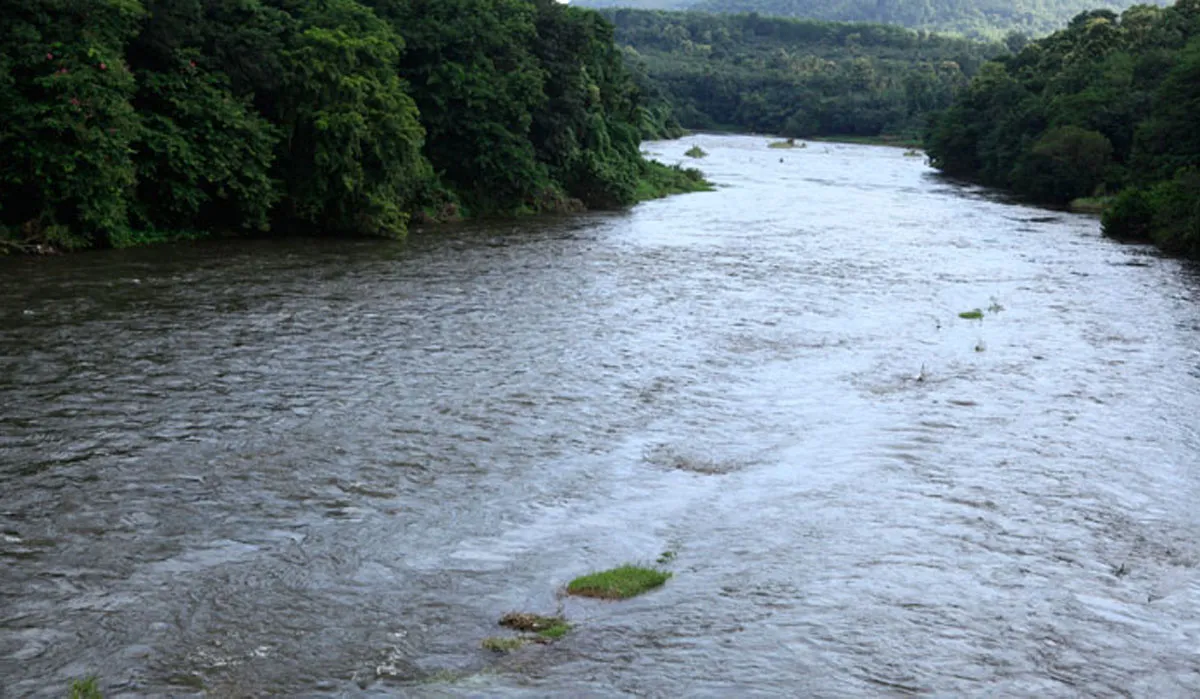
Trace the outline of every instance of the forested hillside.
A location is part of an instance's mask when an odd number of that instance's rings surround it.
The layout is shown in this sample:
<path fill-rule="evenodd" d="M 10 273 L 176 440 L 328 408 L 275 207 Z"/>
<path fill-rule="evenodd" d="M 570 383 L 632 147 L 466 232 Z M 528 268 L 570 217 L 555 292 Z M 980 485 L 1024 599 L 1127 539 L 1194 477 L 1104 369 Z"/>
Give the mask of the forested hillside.
<path fill-rule="evenodd" d="M 629 7 L 641 9 L 687 9 L 720 13 L 749 13 L 842 22 L 886 23 L 941 32 L 950 32 L 972 37 L 996 39 L 1012 31 L 1038 36 L 1056 30 L 1080 12 L 1104 8 L 1121 10 L 1136 4 L 1136 0 L 576 0 L 579 5 L 595 7 Z M 1163 0 L 1145 0 L 1149 3 L 1165 4 Z"/>
<path fill-rule="evenodd" d="M 609 25 L 596 13 L 542 0 L 5 0 L 0 17 L 0 206 L 0 250 L 123 246 L 187 235 L 269 231 L 402 236 L 412 215 L 427 218 L 626 205 L 642 197 L 699 186 L 696 175 L 647 163 L 638 152 L 640 136 L 658 134 L 671 125 L 664 107 L 654 107 L 624 68 Z"/>
<path fill-rule="evenodd" d="M 1172 8 L 1137 7 L 1119 15 L 1101 10 L 1076 17 L 1067 28 L 1029 46 L 1016 55 L 986 65 L 953 107 L 937 118 L 928 137 L 928 149 L 934 163 L 947 173 L 1010 189 L 1038 200 L 1062 204 L 1079 197 L 1101 197 L 1121 192 L 1104 216 L 1104 231 L 1115 236 L 1151 239 L 1169 251 L 1200 257 L 1200 11 L 1200 0 L 1182 0 Z"/>
<path fill-rule="evenodd" d="M 1008 50 L 999 44 L 986 44 L 883 25 L 843 24 L 743 15 L 622 10 L 604 11 L 616 26 L 618 43 L 625 47 L 629 68 L 675 106 L 675 113 L 684 126 L 695 129 L 729 128 L 801 137 L 821 135 L 873 137 L 882 134 L 919 134 L 930 111 L 946 108 L 981 63 Z"/>

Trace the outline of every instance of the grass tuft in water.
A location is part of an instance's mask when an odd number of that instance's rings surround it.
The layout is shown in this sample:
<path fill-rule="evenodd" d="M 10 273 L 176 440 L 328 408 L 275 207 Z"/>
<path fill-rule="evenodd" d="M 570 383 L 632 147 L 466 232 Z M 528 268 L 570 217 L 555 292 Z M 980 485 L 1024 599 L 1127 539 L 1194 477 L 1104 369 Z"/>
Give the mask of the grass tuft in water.
<path fill-rule="evenodd" d="M 518 631 L 539 633 L 548 630 L 565 626 L 569 628 L 565 618 L 561 616 L 544 616 L 528 613 L 511 612 L 500 618 L 499 625 Z"/>
<path fill-rule="evenodd" d="M 785 141 L 770 142 L 767 147 L 774 149 L 783 149 L 806 148 L 807 144 L 802 142 L 797 144 L 795 138 L 790 138 Z"/>
<path fill-rule="evenodd" d="M 579 577 L 569 583 L 567 590 L 568 594 L 613 600 L 626 599 L 663 585 L 671 577 L 671 573 L 655 569 L 633 565 L 624 565 L 613 569 L 594 573 Z"/>
<path fill-rule="evenodd" d="M 520 648 L 528 643 L 530 639 L 523 637 L 490 637 L 485 639 L 481 642 L 481 646 L 486 650 L 501 653 L 511 652 Z"/>
<path fill-rule="evenodd" d="M 517 631 L 536 635 L 535 639 L 525 636 L 514 639 L 488 639 L 484 641 L 485 649 L 490 641 L 494 645 L 507 645 L 503 641 L 518 641 L 525 643 L 531 640 L 541 643 L 546 643 L 560 638 L 570 631 L 572 627 L 563 616 L 545 616 L 528 613 L 510 612 L 499 619 L 499 625 Z"/>
<path fill-rule="evenodd" d="M 977 308 L 972 310 L 961 312 L 958 314 L 960 318 L 971 320 L 981 320 L 984 315 L 982 309 Z"/>
<path fill-rule="evenodd" d="M 704 158 L 709 154 L 697 145 L 694 145 L 686 151 L 685 150 L 685 155 L 689 157 L 696 158 Z"/>
<path fill-rule="evenodd" d="M 662 552 L 656 560 L 656 563 L 660 565 L 665 565 L 674 561 L 677 556 L 677 552 L 673 550 L 667 550 Z"/>
<path fill-rule="evenodd" d="M 553 626 L 541 630 L 537 632 L 538 636 L 543 639 L 550 640 L 556 640 L 566 635 L 572 628 L 570 624 L 562 620 L 561 622 Z"/>
<path fill-rule="evenodd" d="M 97 678 L 93 677 L 88 678 L 73 680 L 69 688 L 68 699 L 104 699 L 100 691 Z"/>

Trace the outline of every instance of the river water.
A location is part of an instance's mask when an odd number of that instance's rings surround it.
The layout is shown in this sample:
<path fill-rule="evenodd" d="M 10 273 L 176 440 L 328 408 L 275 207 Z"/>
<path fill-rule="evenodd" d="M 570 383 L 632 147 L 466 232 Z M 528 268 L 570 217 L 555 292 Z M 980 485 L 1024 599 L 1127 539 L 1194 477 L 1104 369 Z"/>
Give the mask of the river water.
<path fill-rule="evenodd" d="M 1180 697 L 1200 695 L 1200 276 L 1185 263 L 1102 239 L 1095 219 L 1026 207 L 944 179 L 899 149 L 823 144 L 781 152 L 757 137 L 699 136 L 647 147 L 669 163 L 697 143 L 711 154 L 699 163 L 719 189 L 643 204 L 628 212 L 466 226 L 415 234 L 407 243 L 310 241 L 211 243 L 0 262 L 0 696 L 61 697 L 71 679 L 95 673 L 109 696 L 904 696 Z M 631 561 L 652 562 L 669 550 L 673 577 L 663 589 L 618 604 L 562 597 L 560 590 L 574 575 Z M 566 614 L 576 626 L 564 639 L 502 656 L 479 647 L 511 610 Z"/>

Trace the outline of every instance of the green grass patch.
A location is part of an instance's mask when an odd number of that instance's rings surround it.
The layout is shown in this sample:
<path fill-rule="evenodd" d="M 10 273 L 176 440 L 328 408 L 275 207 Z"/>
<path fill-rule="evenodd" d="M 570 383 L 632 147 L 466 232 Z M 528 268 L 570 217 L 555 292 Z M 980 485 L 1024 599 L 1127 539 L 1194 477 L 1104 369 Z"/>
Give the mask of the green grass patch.
<path fill-rule="evenodd" d="M 538 636 L 544 639 L 555 640 L 562 637 L 571 630 L 571 625 L 564 621 L 555 625 L 541 630 L 537 632 Z"/>
<path fill-rule="evenodd" d="M 697 145 L 694 145 L 686 151 L 685 150 L 685 155 L 689 157 L 696 158 L 704 158 L 709 154 Z"/>
<path fill-rule="evenodd" d="M 569 583 L 567 590 L 568 594 L 613 600 L 627 599 L 663 585 L 671 577 L 671 573 L 655 569 L 632 565 L 624 565 L 613 569 L 594 573 L 579 577 Z"/>
<path fill-rule="evenodd" d="M 635 191 L 635 197 L 638 202 L 660 198 L 675 194 L 713 190 L 713 186 L 707 181 L 699 170 L 692 168 L 683 168 L 678 165 L 668 166 L 653 160 L 646 160 Z"/>
<path fill-rule="evenodd" d="M 499 619 L 499 625 L 520 632 L 537 635 L 534 640 L 543 643 L 561 638 L 573 628 L 563 616 L 545 616 L 528 613 L 510 612 Z M 520 640 L 532 640 L 528 637 L 520 637 Z"/>
<path fill-rule="evenodd" d="M 961 312 L 957 315 L 962 319 L 973 320 L 981 320 L 984 316 L 983 310 L 978 308 L 968 311 Z"/>
<path fill-rule="evenodd" d="M 1099 215 L 1104 213 L 1114 201 L 1115 197 L 1107 196 L 1102 197 L 1092 197 L 1078 198 L 1071 201 L 1068 206 L 1069 210 L 1076 213 L 1095 214 Z"/>
<path fill-rule="evenodd" d="M 485 639 L 480 643 L 483 649 L 501 653 L 511 652 L 520 648 L 530 642 L 530 639 L 526 637 L 490 637 Z"/>
<path fill-rule="evenodd" d="M 99 689 L 97 677 L 89 677 L 87 678 L 74 680 L 71 684 L 68 691 L 68 699 L 104 699 Z"/>
<path fill-rule="evenodd" d="M 843 135 L 823 136 L 811 137 L 812 141 L 839 143 L 844 143 L 864 145 L 874 145 L 915 149 L 923 148 L 922 139 L 911 136 L 882 134 L 875 136 L 863 136 Z"/>
<path fill-rule="evenodd" d="M 563 626 L 568 626 L 565 618 L 560 616 L 545 616 L 528 613 L 511 612 L 501 617 L 499 624 L 504 627 L 523 632 L 534 632 L 538 633 Z"/>

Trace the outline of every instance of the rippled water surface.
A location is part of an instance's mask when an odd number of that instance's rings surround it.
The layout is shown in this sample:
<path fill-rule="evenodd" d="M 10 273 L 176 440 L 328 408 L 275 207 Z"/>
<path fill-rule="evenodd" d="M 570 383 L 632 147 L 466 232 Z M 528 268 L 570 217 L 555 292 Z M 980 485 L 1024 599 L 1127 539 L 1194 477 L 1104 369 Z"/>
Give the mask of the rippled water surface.
<path fill-rule="evenodd" d="M 96 673 L 110 696 L 868 696 L 1186 697 L 1200 695 L 1200 318 L 1200 280 L 1186 264 L 1102 239 L 1096 220 L 1006 203 L 939 179 L 918 159 L 888 148 L 814 144 L 805 150 L 770 151 L 761 137 L 700 136 L 649 148 L 670 163 L 696 142 L 712 154 L 700 163 L 720 189 L 645 204 L 625 213 L 469 226 L 417 234 L 408 243 L 303 241 L 191 245 L 0 263 L 0 696 L 60 697 L 71 678 Z M 677 551 L 665 588 L 622 604 L 561 598 L 559 589 L 576 574 L 629 561 L 651 561 Z M 561 611 L 577 625 L 559 642 L 501 656 L 479 648 L 505 611 Z M 982 321 L 957 316 L 978 307 Z"/>

